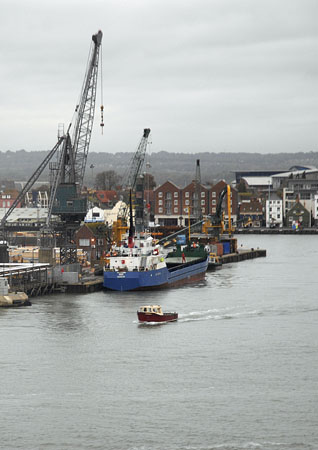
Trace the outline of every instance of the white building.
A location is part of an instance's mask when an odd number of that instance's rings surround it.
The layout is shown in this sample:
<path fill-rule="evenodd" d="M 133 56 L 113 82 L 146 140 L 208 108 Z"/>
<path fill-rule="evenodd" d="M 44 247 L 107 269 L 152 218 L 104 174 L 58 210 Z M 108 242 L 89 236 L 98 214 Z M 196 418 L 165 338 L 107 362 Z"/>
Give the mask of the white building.
<path fill-rule="evenodd" d="M 283 200 L 280 198 L 275 194 L 273 194 L 270 198 L 266 200 L 266 228 L 277 227 L 282 227 L 283 225 Z"/>
<path fill-rule="evenodd" d="M 105 222 L 104 211 L 103 209 L 96 207 L 94 207 L 88 211 L 86 216 L 85 217 L 84 222 L 88 223 L 97 222 Z"/>
<path fill-rule="evenodd" d="M 317 194 L 315 195 L 314 196 L 313 204 L 314 203 L 312 214 L 313 212 L 313 217 L 315 225 L 317 226 L 318 224 L 318 194 Z"/>

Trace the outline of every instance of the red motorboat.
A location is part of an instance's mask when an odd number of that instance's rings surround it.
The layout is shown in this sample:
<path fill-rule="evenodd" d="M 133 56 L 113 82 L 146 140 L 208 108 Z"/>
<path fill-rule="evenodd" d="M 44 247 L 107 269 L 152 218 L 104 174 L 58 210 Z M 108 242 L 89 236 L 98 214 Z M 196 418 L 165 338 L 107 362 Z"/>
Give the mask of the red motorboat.
<path fill-rule="evenodd" d="M 167 312 L 163 313 L 160 305 L 149 305 L 145 306 L 141 306 L 137 312 L 139 322 L 145 323 L 146 322 L 159 322 L 157 323 L 168 322 L 177 321 L 178 319 L 178 313 L 174 312 Z"/>

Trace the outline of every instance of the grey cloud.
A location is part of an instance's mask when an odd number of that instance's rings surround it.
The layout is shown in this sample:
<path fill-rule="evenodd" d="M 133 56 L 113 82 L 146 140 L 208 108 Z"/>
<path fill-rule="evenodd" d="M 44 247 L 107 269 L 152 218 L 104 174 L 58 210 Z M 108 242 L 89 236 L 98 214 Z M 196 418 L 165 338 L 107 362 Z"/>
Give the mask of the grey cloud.
<path fill-rule="evenodd" d="M 96 124 L 93 134 L 91 149 L 97 151 L 132 151 L 143 127 L 150 127 L 153 131 L 153 150 L 183 151 L 264 151 L 262 152 L 312 150 L 316 147 L 317 89 L 317 54 L 318 40 L 316 23 L 318 2 L 308 0 L 291 0 L 287 2 L 268 0 L 206 0 L 170 1 L 164 0 L 96 1 L 41 2 L 37 0 L 26 2 L 4 2 L 0 25 L 0 48 L 4 65 L 0 75 L 1 89 L 1 150 L 46 149 L 53 146 L 58 123 L 71 120 L 83 79 L 91 35 L 99 29 L 103 29 L 103 79 L 105 114 L 104 137 L 98 128 L 99 119 L 100 89 L 97 98 Z"/>

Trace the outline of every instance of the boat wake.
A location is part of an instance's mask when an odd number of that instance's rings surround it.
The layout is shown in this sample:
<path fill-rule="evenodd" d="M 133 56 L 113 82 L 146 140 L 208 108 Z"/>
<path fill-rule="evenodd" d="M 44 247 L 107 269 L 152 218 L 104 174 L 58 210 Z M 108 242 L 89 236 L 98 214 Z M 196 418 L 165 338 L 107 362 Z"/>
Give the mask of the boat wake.
<path fill-rule="evenodd" d="M 262 315 L 261 311 L 254 310 L 248 311 L 232 311 L 229 309 L 222 309 L 224 310 L 216 309 L 212 309 L 205 311 L 196 311 L 185 314 L 179 314 L 179 318 L 178 322 L 200 321 L 207 320 L 228 320 L 233 319 L 253 317 L 257 316 Z"/>
<path fill-rule="evenodd" d="M 138 324 L 139 327 L 147 327 L 160 326 L 169 324 L 178 322 L 176 321 L 158 322 L 140 322 L 137 320 L 135 321 L 133 321 L 133 323 Z"/>
<path fill-rule="evenodd" d="M 302 308 L 301 310 L 292 308 L 288 309 L 284 308 L 283 309 L 267 308 L 260 310 L 243 308 L 248 306 L 246 305 L 240 305 L 240 309 L 233 307 L 222 308 L 218 309 L 218 308 L 200 311 L 193 311 L 186 313 L 179 313 L 178 319 L 177 323 L 212 320 L 227 320 L 244 319 L 255 318 L 263 316 L 289 315 L 301 312 L 304 313 L 309 313 L 318 310 L 311 308 Z M 163 325 L 173 323 L 171 322 L 156 322 L 140 323 L 137 319 L 133 322 L 136 323 L 140 326 L 145 327 Z"/>

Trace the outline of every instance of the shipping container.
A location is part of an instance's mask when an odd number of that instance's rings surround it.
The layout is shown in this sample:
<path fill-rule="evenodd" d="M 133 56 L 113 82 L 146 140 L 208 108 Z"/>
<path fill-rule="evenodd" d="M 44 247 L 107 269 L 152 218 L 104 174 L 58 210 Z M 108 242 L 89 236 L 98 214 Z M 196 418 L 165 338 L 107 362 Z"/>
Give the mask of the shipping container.
<path fill-rule="evenodd" d="M 186 236 L 184 235 L 178 235 L 176 239 L 177 244 L 184 245 L 186 244 Z"/>
<path fill-rule="evenodd" d="M 223 247 L 223 254 L 229 254 L 230 252 L 230 242 L 224 242 L 222 243 Z"/>
<path fill-rule="evenodd" d="M 217 256 L 223 256 L 223 245 L 221 243 L 217 243 L 219 244 L 216 244 L 217 248 Z"/>
<path fill-rule="evenodd" d="M 215 253 L 217 255 L 218 250 L 217 249 L 217 245 L 215 244 L 210 244 L 209 246 L 210 252 Z"/>

